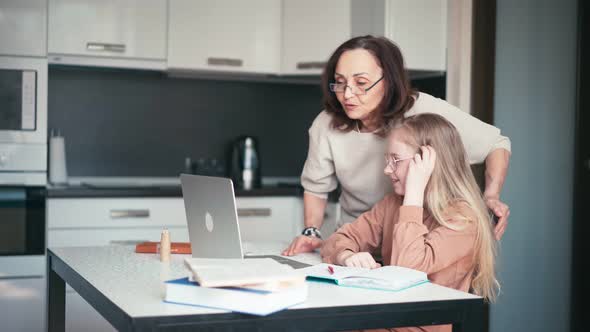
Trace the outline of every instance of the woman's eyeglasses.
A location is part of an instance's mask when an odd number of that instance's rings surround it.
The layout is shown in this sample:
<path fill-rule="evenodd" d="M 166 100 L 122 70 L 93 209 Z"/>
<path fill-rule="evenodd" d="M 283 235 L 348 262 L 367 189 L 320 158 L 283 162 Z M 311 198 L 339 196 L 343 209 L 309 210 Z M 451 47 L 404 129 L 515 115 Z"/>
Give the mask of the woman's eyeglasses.
<path fill-rule="evenodd" d="M 385 77 L 382 76 L 381 78 L 377 80 L 377 81 L 367 88 L 363 88 L 356 85 L 348 85 L 345 83 L 331 83 L 330 82 L 329 87 L 332 92 L 339 93 L 343 93 L 346 89 L 347 87 L 350 88 L 352 93 L 356 95 L 366 95 L 369 90 L 371 89 Z"/>
<path fill-rule="evenodd" d="M 390 167 L 393 170 L 397 169 L 397 163 L 404 160 L 412 159 L 415 157 L 408 157 L 396 159 L 392 154 L 385 154 L 385 157 L 386 167 Z"/>

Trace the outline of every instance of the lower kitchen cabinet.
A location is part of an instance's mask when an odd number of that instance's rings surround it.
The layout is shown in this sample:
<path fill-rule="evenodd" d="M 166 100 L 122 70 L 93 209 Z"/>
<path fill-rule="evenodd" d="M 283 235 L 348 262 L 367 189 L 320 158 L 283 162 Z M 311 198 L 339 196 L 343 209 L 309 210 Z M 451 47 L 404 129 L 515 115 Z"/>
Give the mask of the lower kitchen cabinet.
<path fill-rule="evenodd" d="M 158 241 L 163 227 L 169 228 L 172 241 L 181 242 L 188 242 L 188 231 L 186 225 L 186 220 L 182 198 L 154 198 L 132 197 L 130 198 L 48 198 L 47 203 L 47 248 L 58 247 L 85 246 L 122 245 L 133 245 L 139 242 L 148 241 Z M 116 331 L 113 327 L 73 289 L 66 286 L 66 331 L 102 331 Z"/>
<path fill-rule="evenodd" d="M 292 240 L 294 236 L 300 233 L 303 225 L 303 209 L 302 200 L 298 197 L 238 197 L 236 200 L 237 210 L 242 242 L 270 241 L 275 242 L 288 242 Z"/>
<path fill-rule="evenodd" d="M 46 279 L 43 277 L 20 277 L 14 278 L 0 279 L 0 312 L 0 331 L 31 332 L 37 332 L 45 331 L 45 317 Z"/>

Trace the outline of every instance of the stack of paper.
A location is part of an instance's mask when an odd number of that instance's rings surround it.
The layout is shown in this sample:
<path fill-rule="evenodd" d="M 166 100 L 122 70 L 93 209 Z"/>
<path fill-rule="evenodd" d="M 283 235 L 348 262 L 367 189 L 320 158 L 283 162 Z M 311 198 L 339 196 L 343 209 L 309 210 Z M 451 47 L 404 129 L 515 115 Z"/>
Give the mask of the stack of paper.
<path fill-rule="evenodd" d="M 288 266 L 277 262 L 269 258 L 244 260 L 238 259 L 208 259 L 186 258 L 185 263 L 189 269 L 189 277 L 167 281 L 165 301 L 167 302 L 216 308 L 257 315 L 266 315 L 305 301 L 307 297 L 307 285 L 305 281 L 305 277 Z"/>

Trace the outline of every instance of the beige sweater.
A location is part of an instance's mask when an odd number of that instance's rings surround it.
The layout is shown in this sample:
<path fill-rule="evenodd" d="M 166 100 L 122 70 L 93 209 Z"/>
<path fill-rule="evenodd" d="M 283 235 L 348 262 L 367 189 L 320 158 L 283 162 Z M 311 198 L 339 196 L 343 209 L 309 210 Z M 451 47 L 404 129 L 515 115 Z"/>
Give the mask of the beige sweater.
<path fill-rule="evenodd" d="M 384 265 L 398 265 L 426 272 L 430 281 L 437 284 L 467 292 L 469 291 L 474 271 L 474 252 L 476 236 L 476 227 L 474 222 L 467 223 L 457 220 L 457 216 L 462 215 L 468 220 L 475 220 L 473 212 L 466 204 L 459 204 L 444 211 L 445 219 L 449 224 L 462 228 L 460 231 L 441 226 L 423 208 L 414 206 L 401 206 L 402 198 L 394 194 L 390 194 L 352 223 L 346 224 L 324 242 L 321 253 L 324 262 L 335 263 L 337 255 L 346 249 L 356 252 L 373 252 L 380 247 Z M 435 326 L 394 329 L 396 331 L 406 331 L 451 332 L 451 325 Z"/>
<path fill-rule="evenodd" d="M 324 111 L 317 116 L 309 130 L 309 151 L 300 180 L 306 192 L 324 198 L 340 184 L 341 188 L 340 202 L 342 217 L 338 226 L 352 221 L 370 208 L 392 190 L 391 183 L 382 172 L 385 165 L 384 156 L 387 140 L 374 134 L 352 131 L 345 133 L 331 128 L 331 115 Z M 500 130 L 475 118 L 443 100 L 424 93 L 420 93 L 412 108 L 405 114 L 408 116 L 423 113 L 433 113 L 441 115 L 451 122 L 459 131 L 471 163 L 482 163 L 491 151 L 501 148 L 510 151 L 510 140 L 500 134 Z"/>

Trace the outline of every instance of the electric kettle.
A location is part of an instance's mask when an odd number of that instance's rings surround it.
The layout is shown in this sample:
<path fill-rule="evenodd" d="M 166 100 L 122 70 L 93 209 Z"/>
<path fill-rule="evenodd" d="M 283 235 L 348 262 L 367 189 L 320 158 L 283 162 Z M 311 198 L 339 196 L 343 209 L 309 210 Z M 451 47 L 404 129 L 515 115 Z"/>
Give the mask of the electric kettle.
<path fill-rule="evenodd" d="M 235 188 L 239 189 L 248 190 L 261 187 L 260 158 L 258 147 L 257 138 L 250 136 L 241 136 L 236 139 L 233 144 L 230 161 L 230 175 L 234 184 Z"/>

